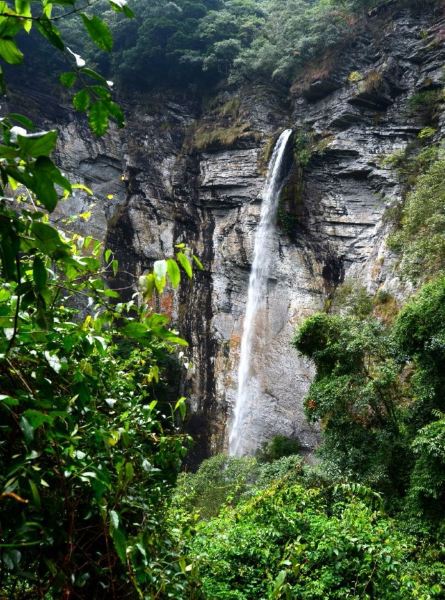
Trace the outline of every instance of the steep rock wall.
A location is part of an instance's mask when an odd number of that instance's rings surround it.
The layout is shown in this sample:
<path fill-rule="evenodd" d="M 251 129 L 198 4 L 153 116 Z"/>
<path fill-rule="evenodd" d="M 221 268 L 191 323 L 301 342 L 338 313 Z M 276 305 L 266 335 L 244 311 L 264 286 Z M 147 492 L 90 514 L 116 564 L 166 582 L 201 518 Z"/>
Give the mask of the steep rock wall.
<path fill-rule="evenodd" d="M 201 257 L 206 269 L 176 295 L 170 292 L 160 300 L 161 308 L 169 313 L 189 342 L 193 369 L 181 385 L 193 400 L 189 428 L 196 438 L 195 459 L 223 449 L 227 443 L 227 428 L 236 395 L 239 350 L 255 230 L 259 219 L 261 189 L 264 183 L 268 154 L 278 133 L 287 126 L 294 128 L 297 151 L 290 173 L 281 204 L 273 274 L 269 281 L 263 331 L 255 361 L 263 390 L 252 418 L 258 445 L 276 433 L 297 437 L 308 452 L 317 441 L 317 433 L 304 419 L 302 403 L 313 373 L 311 367 L 289 346 L 295 327 L 304 317 L 323 307 L 335 288 L 346 279 L 356 279 L 373 292 L 382 288 L 401 298 L 408 292 L 397 277 L 396 260 L 384 244 L 390 227 L 385 216 L 388 206 L 400 202 L 401 192 L 397 176 L 381 159 L 413 142 L 424 125 L 422 117 L 409 111 L 409 97 L 418 92 L 442 87 L 443 43 L 445 24 L 437 15 L 414 15 L 403 11 L 371 17 L 359 35 L 339 52 L 332 68 L 297 85 L 289 98 L 284 91 L 260 86 L 222 92 L 204 108 L 190 99 L 155 96 L 132 101 L 126 108 L 130 119 L 124 131 L 113 131 L 102 140 L 92 140 L 83 122 L 72 115 L 62 128 L 58 156 L 66 171 L 94 188 L 96 195 L 92 219 L 79 227 L 104 240 L 116 252 L 122 271 L 115 285 L 130 294 L 136 278 L 158 258 L 172 253 L 174 244 L 186 240 Z M 87 210 L 90 202 L 78 193 L 58 214 Z"/>

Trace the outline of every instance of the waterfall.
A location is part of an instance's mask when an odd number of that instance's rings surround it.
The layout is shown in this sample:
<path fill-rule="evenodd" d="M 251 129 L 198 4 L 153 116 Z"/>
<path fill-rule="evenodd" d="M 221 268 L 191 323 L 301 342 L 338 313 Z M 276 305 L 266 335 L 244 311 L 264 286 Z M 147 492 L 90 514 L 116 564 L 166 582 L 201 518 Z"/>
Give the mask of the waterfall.
<path fill-rule="evenodd" d="M 256 337 L 257 319 L 260 310 L 265 307 L 268 276 L 273 253 L 275 226 L 275 220 L 282 179 L 281 169 L 287 143 L 292 132 L 291 128 L 282 132 L 275 146 L 269 164 L 266 182 L 263 190 L 260 220 L 255 237 L 253 259 L 249 280 L 248 293 L 240 351 L 240 358 L 238 374 L 238 387 L 229 439 L 229 455 L 240 456 L 247 452 L 246 443 L 246 437 L 249 416 L 255 408 L 255 398 L 261 392 L 259 383 L 253 368 L 254 342 Z"/>

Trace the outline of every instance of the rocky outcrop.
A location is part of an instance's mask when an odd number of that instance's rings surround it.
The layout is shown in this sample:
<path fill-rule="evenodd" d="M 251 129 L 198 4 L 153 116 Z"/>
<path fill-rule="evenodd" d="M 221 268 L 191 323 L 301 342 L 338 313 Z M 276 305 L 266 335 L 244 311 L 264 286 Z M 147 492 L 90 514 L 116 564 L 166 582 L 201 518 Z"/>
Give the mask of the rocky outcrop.
<path fill-rule="evenodd" d="M 311 367 L 289 345 L 295 328 L 302 318 L 323 307 L 335 288 L 346 279 L 358 280 L 372 292 L 382 288 L 400 298 L 407 292 L 397 276 L 396 260 L 384 245 L 390 226 L 385 216 L 390 205 L 401 201 L 401 191 L 396 172 L 382 159 L 412 143 L 423 126 L 422 116 L 409 109 L 409 100 L 416 92 L 442 87 L 444 23 L 435 15 L 414 15 L 405 11 L 371 16 L 359 36 L 343 49 L 324 78 L 307 82 L 292 98 L 265 86 L 222 92 L 208 111 L 189 99 L 153 97 L 126 107 L 129 118 L 126 129 L 113 131 L 102 140 L 93 140 L 81 120 L 74 117 L 61 128 L 59 160 L 74 179 L 80 179 L 95 190 L 94 200 L 78 192 L 62 212 L 86 212 L 93 202 L 92 219 L 78 226 L 103 240 L 115 251 L 122 270 L 115 286 L 130 291 L 135 279 L 158 258 L 172 253 L 175 242 L 186 241 L 202 259 L 206 269 L 176 295 L 169 293 L 160 301 L 189 342 L 193 369 L 182 384 L 192 401 L 189 429 L 196 438 L 195 456 L 199 458 L 222 449 L 227 445 L 227 427 L 235 399 L 240 343 L 255 229 L 258 224 L 261 192 L 264 182 L 268 155 L 278 132 L 290 126 L 307 140 L 304 165 L 289 154 L 289 178 L 282 201 L 273 271 L 269 281 L 262 336 L 255 361 L 262 378 L 255 416 L 258 445 L 276 433 L 297 437 L 304 449 L 312 449 L 318 436 L 305 420 L 301 404 L 313 374 Z"/>

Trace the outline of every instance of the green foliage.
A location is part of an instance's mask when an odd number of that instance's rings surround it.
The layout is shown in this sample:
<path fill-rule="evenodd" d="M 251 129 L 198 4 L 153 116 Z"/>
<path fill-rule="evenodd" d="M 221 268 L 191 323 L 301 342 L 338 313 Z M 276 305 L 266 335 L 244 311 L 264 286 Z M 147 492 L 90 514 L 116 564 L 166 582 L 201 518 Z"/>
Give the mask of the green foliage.
<path fill-rule="evenodd" d="M 249 46 L 257 32 L 265 22 L 262 6 L 252 0 L 180 0 L 175 3 L 154 2 L 148 3 L 143 0 L 134 0 L 133 7 L 137 19 L 116 31 L 115 53 L 110 68 L 123 85 L 140 88 L 159 85 L 177 87 L 192 82 L 201 86 L 209 86 L 227 75 L 235 59 L 244 48 Z"/>
<path fill-rule="evenodd" d="M 443 216 L 445 197 L 443 192 L 445 179 L 445 162 L 441 150 L 436 158 L 417 179 L 414 188 L 408 193 L 402 214 L 399 230 L 392 235 L 390 241 L 390 247 L 400 252 L 402 257 L 401 266 L 402 273 L 415 281 L 421 280 L 437 274 L 443 271 L 445 264 L 445 226 Z"/>
<path fill-rule="evenodd" d="M 74 188 L 88 190 L 83 186 L 70 183 L 50 158 L 57 141 L 56 131 L 37 131 L 29 118 L 13 113 L 2 118 L 0 153 L 0 460 L 0 596 L 12 599 L 65 597 L 88 598 L 185 598 L 190 587 L 177 536 L 164 514 L 189 439 L 179 431 L 179 415 L 184 415 L 184 397 L 175 402 L 168 388 L 168 375 L 177 345 L 188 345 L 169 327 L 168 318 L 155 312 L 138 297 L 124 304 L 106 282 L 105 274 L 118 268 L 111 252 L 92 239 L 59 231 L 50 223 L 50 216 L 60 199 L 68 197 Z M 21 29 L 29 31 L 32 25 L 61 52 L 66 46 L 54 22 L 64 18 L 63 7 L 53 18 L 50 3 L 15 2 L 15 9 L 2 2 L 1 33 L 7 40 L 0 54 L 5 61 L 15 65 L 20 55 L 13 38 Z M 111 99 L 108 83 L 67 48 L 77 66 L 62 76 L 62 83 L 71 88 L 86 78 L 90 83 L 75 91 L 73 101 L 77 109 L 87 112 L 94 133 L 105 133 L 110 116 L 121 122 L 121 110 Z M 168 276 L 173 288 L 179 284 L 181 269 L 191 277 L 193 261 L 200 268 L 200 261 L 182 244 L 173 257 L 157 263 L 152 274 L 158 292 L 162 292 Z M 97 17 L 80 15 L 93 41 L 102 49 L 111 47 L 108 27 Z M 112 9 L 129 14 L 124 1 L 111 0 Z M 58 3 L 77 15 L 79 7 L 72 1 Z"/>
<path fill-rule="evenodd" d="M 125 121 L 121 108 L 112 98 L 111 91 L 112 84 L 95 70 L 89 67 L 84 59 L 67 45 L 59 24 L 73 19 L 78 39 L 85 31 L 93 43 L 102 50 L 111 51 L 113 40 L 109 26 L 97 15 L 91 15 L 80 11 L 86 8 L 74 0 L 68 2 L 60 1 L 53 4 L 41 0 L 37 2 L 2 2 L 2 20 L 0 36 L 0 59 L 11 66 L 25 62 L 25 52 L 32 56 L 39 55 L 43 46 L 42 39 L 52 47 L 51 53 L 45 50 L 41 53 L 49 59 L 40 66 L 45 70 L 58 63 L 52 56 L 55 51 L 64 57 L 66 63 L 70 65 L 70 70 L 60 73 L 60 80 L 64 86 L 74 91 L 73 104 L 76 110 L 87 113 L 90 126 L 94 133 L 101 135 L 107 131 L 110 121 L 114 121 L 121 127 Z M 117 2 L 110 0 L 105 4 L 114 11 L 128 16 L 132 14 L 126 5 L 126 0 Z M 4 89 L 3 69 L 0 84 Z M 78 40 L 74 40 L 74 47 L 78 46 Z"/>
<path fill-rule="evenodd" d="M 413 449 L 416 460 L 411 477 L 408 504 L 410 511 L 422 517 L 426 516 L 435 523 L 441 523 L 441 534 L 445 529 L 443 522 L 443 508 L 445 501 L 445 419 L 442 413 L 437 413 L 441 416 L 437 421 L 433 421 L 420 430 L 413 443 Z"/>
<path fill-rule="evenodd" d="M 429 124 L 435 120 L 437 116 L 438 107 L 443 100 L 444 99 L 443 90 L 435 89 L 433 90 L 429 90 L 416 93 L 409 98 L 408 105 L 410 113 L 414 115 L 419 115 L 424 121 L 424 122 Z"/>
<path fill-rule="evenodd" d="M 282 435 L 277 435 L 263 445 L 257 456 L 259 460 L 266 462 L 274 461 L 280 459 L 280 458 L 298 454 L 301 449 L 300 443 L 295 439 Z"/>
<path fill-rule="evenodd" d="M 445 491 L 443 473 L 443 436 L 445 336 L 445 279 L 441 276 L 420 291 L 397 315 L 392 325 L 385 326 L 369 316 L 361 316 L 317 314 L 307 319 L 299 329 L 295 338 L 295 347 L 315 363 L 317 373 L 305 402 L 308 418 L 322 423 L 324 436 L 321 451 L 325 469 L 339 477 L 348 476 L 384 491 L 386 500 L 394 507 L 404 505 L 412 527 L 432 531 L 443 521 L 443 500 Z M 381 299 L 373 302 L 376 312 L 388 299 Z"/>
<path fill-rule="evenodd" d="M 320 488 L 305 489 L 299 483 L 276 482 L 234 508 L 226 508 L 218 518 L 201 524 L 191 545 L 191 557 L 198 562 L 205 597 L 214 599 L 299 598 L 311 600 L 316 598 L 337 599 L 354 597 L 404 600 L 409 597 L 430 598 L 440 597 L 444 580 L 438 564 L 428 565 L 424 559 L 412 560 L 413 540 L 399 532 L 396 524 L 374 508 L 368 492 L 356 486 L 339 487 L 330 502 Z M 430 582 L 434 577 L 442 581 L 432 588 Z"/>
<path fill-rule="evenodd" d="M 374 306 L 372 298 L 367 292 L 364 287 L 351 280 L 347 280 L 340 286 L 336 289 L 330 304 L 330 308 L 337 312 L 346 312 L 360 318 L 364 318 L 371 314 Z"/>
<path fill-rule="evenodd" d="M 307 319 L 300 328 L 294 340 L 295 347 L 315 362 L 317 374 L 305 401 L 306 411 L 310 420 L 322 422 L 324 431 L 322 454 L 335 472 L 353 476 L 384 489 L 390 494 L 399 489 L 406 477 L 407 460 L 395 460 L 396 456 L 408 455 L 407 444 L 400 426 L 400 399 L 403 395 L 393 343 L 389 334 L 381 323 L 371 318 L 363 320 L 353 316 L 328 315 L 321 313 Z"/>
<path fill-rule="evenodd" d="M 217 455 L 203 462 L 196 473 L 184 473 L 180 475 L 174 498 L 177 505 L 189 512 L 197 512 L 202 519 L 207 519 L 217 515 L 221 507 L 228 503 L 236 503 L 241 496 L 257 477 L 259 467 L 255 458 L 231 458 L 224 455 Z"/>

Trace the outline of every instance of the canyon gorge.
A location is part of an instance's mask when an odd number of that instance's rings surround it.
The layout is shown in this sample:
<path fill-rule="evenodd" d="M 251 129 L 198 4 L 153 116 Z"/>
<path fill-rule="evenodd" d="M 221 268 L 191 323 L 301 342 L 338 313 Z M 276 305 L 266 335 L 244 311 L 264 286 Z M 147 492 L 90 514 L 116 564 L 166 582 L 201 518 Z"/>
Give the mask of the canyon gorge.
<path fill-rule="evenodd" d="M 44 104 L 52 117 L 42 125 L 55 126 L 60 131 L 57 158 L 68 176 L 94 189 L 94 199 L 79 192 L 56 209 L 55 221 L 67 214 L 92 212 L 91 218 L 76 225 L 82 232 L 102 240 L 119 261 L 120 272 L 112 284 L 130 296 L 138 278 L 158 259 L 172 254 L 176 243 L 186 242 L 200 258 L 205 268 L 177 291 L 169 290 L 159 300 L 159 308 L 170 315 L 175 326 L 191 346 L 185 352 L 191 365 L 179 388 L 191 400 L 187 426 L 195 441 L 191 462 L 227 449 L 237 391 L 240 349 L 254 246 L 269 159 L 279 135 L 289 127 L 293 133 L 284 158 L 286 172 L 279 202 L 274 243 L 275 250 L 261 316 L 261 341 L 254 358 L 256 372 L 261 374 L 255 405 L 256 437 L 252 450 L 278 433 L 298 440 L 304 453 L 310 453 L 318 441 L 318 432 L 304 417 L 303 400 L 313 376 L 313 366 L 290 346 L 296 327 L 305 317 L 327 306 L 338 286 L 348 281 L 365 287 L 371 294 L 382 290 L 401 300 L 411 289 L 398 277 L 397 258 L 385 243 L 392 226 L 390 214 L 401 202 L 402 192 L 397 173 L 385 158 L 407 149 L 425 125 L 424 115 L 410 109 L 410 100 L 415 94 L 443 88 L 445 20 L 433 12 L 414 15 L 401 7 L 389 19 L 385 8 L 369 14 L 360 30 L 307 71 L 289 90 L 273 84 L 225 85 L 202 101 L 176 92 L 154 92 L 121 98 L 128 118 L 125 129 L 112 129 L 104 138 L 94 138 L 83 119 L 66 110 L 42 88 L 27 92 L 27 113 Z M 441 140 L 444 121 L 441 117 L 434 139 Z"/>

